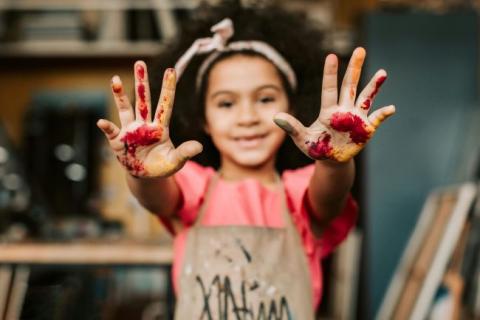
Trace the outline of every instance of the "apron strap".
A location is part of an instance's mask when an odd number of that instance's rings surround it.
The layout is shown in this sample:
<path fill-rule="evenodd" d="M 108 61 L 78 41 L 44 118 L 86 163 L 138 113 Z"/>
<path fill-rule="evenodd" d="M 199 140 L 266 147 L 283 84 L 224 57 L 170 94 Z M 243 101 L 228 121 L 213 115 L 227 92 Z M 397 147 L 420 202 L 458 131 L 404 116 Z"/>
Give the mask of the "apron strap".
<path fill-rule="evenodd" d="M 283 183 L 281 183 L 280 193 L 281 193 L 280 197 L 281 205 L 282 218 L 284 222 L 285 228 L 294 230 L 296 227 L 293 222 L 291 213 L 288 207 L 287 197 L 285 187 Z"/>
<path fill-rule="evenodd" d="M 212 192 L 217 184 L 219 179 L 219 177 L 218 173 L 215 173 L 210 179 L 207 186 L 207 190 L 204 196 L 204 200 L 202 204 L 200 206 L 196 220 L 193 226 L 197 226 L 202 224 L 201 223 L 205 214 L 205 212 L 210 202 Z"/>

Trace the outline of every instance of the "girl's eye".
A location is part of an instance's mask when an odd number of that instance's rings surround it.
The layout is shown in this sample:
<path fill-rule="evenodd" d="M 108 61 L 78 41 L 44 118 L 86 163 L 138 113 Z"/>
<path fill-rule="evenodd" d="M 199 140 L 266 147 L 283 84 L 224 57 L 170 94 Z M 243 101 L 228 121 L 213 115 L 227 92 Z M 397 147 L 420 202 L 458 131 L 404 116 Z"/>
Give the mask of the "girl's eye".
<path fill-rule="evenodd" d="M 271 103 L 275 101 L 275 98 L 271 96 L 264 96 L 266 97 L 261 97 L 259 100 L 262 104 L 266 104 Z"/>
<path fill-rule="evenodd" d="M 217 103 L 218 107 L 223 108 L 230 108 L 233 104 L 233 102 L 231 101 L 221 101 Z"/>

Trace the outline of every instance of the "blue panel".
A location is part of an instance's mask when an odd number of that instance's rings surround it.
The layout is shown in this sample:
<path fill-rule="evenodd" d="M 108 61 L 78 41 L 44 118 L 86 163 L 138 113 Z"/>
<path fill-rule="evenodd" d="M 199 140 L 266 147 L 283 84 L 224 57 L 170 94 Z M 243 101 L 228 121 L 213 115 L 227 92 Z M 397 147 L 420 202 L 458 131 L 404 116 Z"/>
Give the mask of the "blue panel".
<path fill-rule="evenodd" d="M 397 14 L 375 13 L 367 16 L 365 22 L 367 57 L 366 75 L 371 76 L 378 68 L 385 68 L 389 75 L 374 105 L 379 106 L 395 104 L 398 112 L 382 126 L 366 150 L 367 166 L 367 228 L 368 232 L 367 255 L 369 268 L 367 275 L 371 292 L 371 303 L 370 310 L 376 312 L 416 221 L 427 194 L 434 187 L 454 182 L 457 178 L 454 174 L 465 155 L 462 143 L 466 133 L 465 124 L 477 106 L 477 45 L 477 16 L 470 13 L 460 13 L 441 15 L 422 13 Z"/>

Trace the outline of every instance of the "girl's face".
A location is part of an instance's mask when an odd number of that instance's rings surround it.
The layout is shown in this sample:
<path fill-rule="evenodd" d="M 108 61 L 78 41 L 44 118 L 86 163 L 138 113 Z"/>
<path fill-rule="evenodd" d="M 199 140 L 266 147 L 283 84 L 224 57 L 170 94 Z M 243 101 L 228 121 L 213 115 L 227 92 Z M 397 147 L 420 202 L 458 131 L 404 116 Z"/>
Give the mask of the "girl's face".
<path fill-rule="evenodd" d="M 288 98 L 277 70 L 272 63 L 261 57 L 238 54 L 220 61 L 213 66 L 210 72 L 207 88 L 205 105 L 206 131 L 211 137 L 220 154 L 222 167 L 238 167 L 251 169 L 264 167 L 273 168 L 277 151 L 285 138 L 285 132 L 272 122 L 274 115 L 279 112 L 285 112 L 289 110 Z"/>

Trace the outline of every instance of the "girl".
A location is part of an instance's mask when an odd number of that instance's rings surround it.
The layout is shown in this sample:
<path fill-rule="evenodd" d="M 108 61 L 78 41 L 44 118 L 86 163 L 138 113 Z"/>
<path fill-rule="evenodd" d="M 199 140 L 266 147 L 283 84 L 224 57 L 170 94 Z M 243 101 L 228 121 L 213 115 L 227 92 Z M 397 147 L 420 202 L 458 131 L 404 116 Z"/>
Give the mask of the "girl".
<path fill-rule="evenodd" d="M 118 159 L 127 171 L 127 182 L 132 192 L 145 207 L 156 214 L 175 236 L 174 247 L 173 281 L 178 297 L 176 311 L 176 319 L 312 319 L 320 300 L 322 285 L 320 262 L 346 235 L 356 221 L 357 207 L 349 193 L 354 177 L 353 157 L 365 146 L 383 120 L 394 113 L 394 106 L 384 107 L 368 115 L 373 100 L 386 76 L 385 70 L 379 70 L 357 97 L 357 87 L 366 52 L 363 48 L 355 48 L 349 63 L 339 93 L 337 89 L 338 60 L 334 54 L 327 55 L 324 65 L 319 116 L 307 128 L 295 117 L 304 114 L 304 105 L 298 104 L 300 97 L 311 84 L 308 69 L 294 68 L 286 58 L 292 50 L 294 38 L 310 35 L 304 21 L 269 7 L 260 11 L 245 9 L 229 12 L 241 29 L 234 32 L 232 20 L 226 19 L 212 27 L 213 37 L 197 39 L 181 57 L 175 66 L 165 71 L 156 111 L 152 111 L 147 66 L 142 60 L 135 63 L 134 68 L 136 100 L 133 110 L 118 75 L 112 78 L 112 89 L 119 114 L 121 128 L 106 120 L 99 120 L 98 126 L 105 134 Z M 180 119 L 173 123 L 186 126 L 195 134 L 194 126 L 202 129 L 199 139 L 183 142 L 175 148 L 170 136 L 177 129 L 170 125 L 176 83 L 182 74 L 178 91 L 182 91 L 182 81 L 191 86 L 178 96 L 182 98 L 195 96 L 198 102 L 194 109 L 189 110 L 190 120 Z M 285 159 L 292 158 L 284 147 L 287 133 L 298 149 L 315 162 L 295 170 L 286 170 Z M 288 38 L 288 33 L 278 32 L 288 44 L 281 46 L 258 35 L 264 30 L 276 27 L 272 16 L 295 30 L 295 36 Z M 308 61 L 309 52 L 315 52 L 313 44 L 302 50 L 298 46 L 293 48 Z M 198 160 L 203 165 L 189 160 L 202 153 L 203 146 L 208 156 Z M 172 228 L 175 220 L 180 220 L 180 228 Z M 193 60 L 203 57 L 198 68 Z"/>

